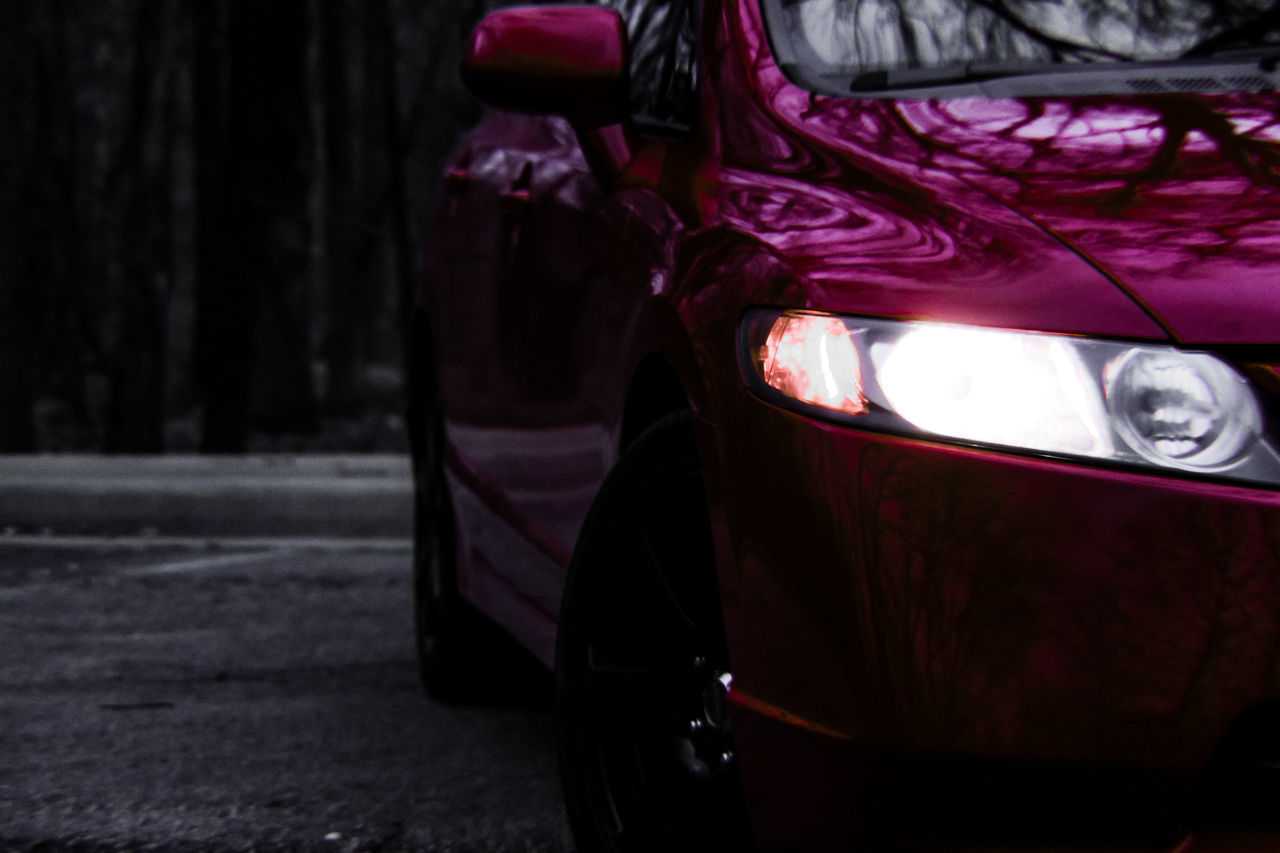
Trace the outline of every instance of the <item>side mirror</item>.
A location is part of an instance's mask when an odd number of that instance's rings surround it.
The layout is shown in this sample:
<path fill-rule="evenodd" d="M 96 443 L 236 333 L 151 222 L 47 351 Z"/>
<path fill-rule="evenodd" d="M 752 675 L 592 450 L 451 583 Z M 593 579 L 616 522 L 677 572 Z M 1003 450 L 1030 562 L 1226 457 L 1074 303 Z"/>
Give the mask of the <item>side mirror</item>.
<path fill-rule="evenodd" d="M 478 98 L 493 107 L 516 112 L 561 114 L 582 131 L 620 122 L 626 114 L 627 64 L 626 37 L 622 20 L 616 11 L 596 6 L 545 6 L 502 10 L 491 13 L 480 22 L 469 39 L 460 68 L 465 85 Z"/>

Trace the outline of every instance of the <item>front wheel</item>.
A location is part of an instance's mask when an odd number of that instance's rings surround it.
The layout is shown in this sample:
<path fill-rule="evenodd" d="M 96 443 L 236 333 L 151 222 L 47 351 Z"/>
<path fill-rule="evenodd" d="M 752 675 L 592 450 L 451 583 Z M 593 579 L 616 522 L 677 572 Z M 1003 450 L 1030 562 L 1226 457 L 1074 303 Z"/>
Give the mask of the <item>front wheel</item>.
<path fill-rule="evenodd" d="M 663 419 L 636 440 L 610 474 L 590 512 L 577 545 L 562 606 L 557 649 L 556 708 L 562 774 L 570 822 L 580 851 L 750 850 L 735 749 L 725 710 L 730 672 L 704 492 L 694 444 L 691 418 L 686 412 Z"/>

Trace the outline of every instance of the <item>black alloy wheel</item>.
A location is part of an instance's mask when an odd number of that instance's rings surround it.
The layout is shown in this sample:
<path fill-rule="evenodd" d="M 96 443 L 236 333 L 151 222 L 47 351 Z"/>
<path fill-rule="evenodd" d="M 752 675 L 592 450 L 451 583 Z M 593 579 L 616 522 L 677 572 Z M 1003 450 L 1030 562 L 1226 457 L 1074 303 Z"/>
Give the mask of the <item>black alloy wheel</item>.
<path fill-rule="evenodd" d="M 589 514 L 575 552 L 562 605 L 557 650 L 556 707 L 561 766 L 569 818 L 580 851 L 751 850 L 733 740 L 724 706 L 731 679 L 706 504 L 689 415 L 683 412 L 658 422 L 635 441 L 608 477 Z"/>

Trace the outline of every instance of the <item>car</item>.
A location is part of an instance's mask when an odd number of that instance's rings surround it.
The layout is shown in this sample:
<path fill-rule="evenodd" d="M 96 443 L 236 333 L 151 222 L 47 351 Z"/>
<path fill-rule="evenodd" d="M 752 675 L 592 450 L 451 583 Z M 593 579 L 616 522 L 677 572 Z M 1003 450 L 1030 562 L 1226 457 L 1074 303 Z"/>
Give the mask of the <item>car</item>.
<path fill-rule="evenodd" d="M 610 0 L 602 5 L 501 8 L 482 19 L 463 52 L 462 80 L 491 110 L 457 147 L 440 184 L 412 316 L 409 419 L 418 497 L 415 600 L 422 678 L 433 697 L 463 699 L 513 676 L 508 637 L 554 672 L 557 737 L 568 816 L 580 850 L 1280 849 L 1280 94 L 1280 8 L 1259 0 L 1075 0 Z"/>

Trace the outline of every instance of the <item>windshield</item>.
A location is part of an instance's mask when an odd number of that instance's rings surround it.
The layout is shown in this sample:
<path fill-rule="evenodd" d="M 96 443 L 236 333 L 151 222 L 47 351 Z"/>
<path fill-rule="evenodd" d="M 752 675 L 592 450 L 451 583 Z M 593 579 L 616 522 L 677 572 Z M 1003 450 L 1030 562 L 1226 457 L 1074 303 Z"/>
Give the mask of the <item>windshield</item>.
<path fill-rule="evenodd" d="M 780 64 L 800 67 L 808 76 L 835 77 L 890 71 L 927 69 L 973 63 L 1040 66 L 1051 63 L 1165 61 L 1280 42 L 1280 4 L 1274 0 L 762 0 L 770 36 Z"/>

